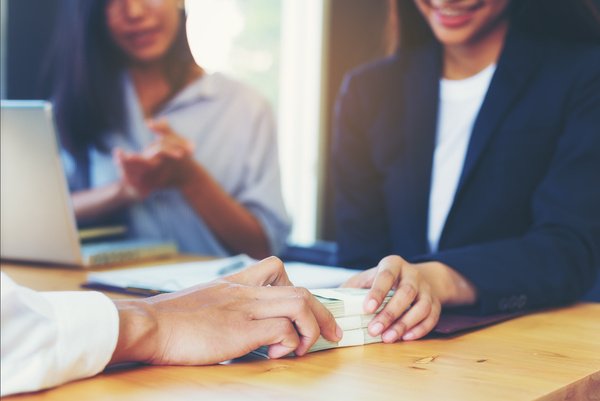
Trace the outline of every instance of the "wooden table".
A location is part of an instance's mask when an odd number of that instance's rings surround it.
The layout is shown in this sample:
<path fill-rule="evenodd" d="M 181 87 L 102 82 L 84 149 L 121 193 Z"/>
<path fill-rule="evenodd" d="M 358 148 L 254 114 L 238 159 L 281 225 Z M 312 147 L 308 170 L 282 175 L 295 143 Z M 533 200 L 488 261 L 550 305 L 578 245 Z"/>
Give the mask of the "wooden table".
<path fill-rule="evenodd" d="M 12 400 L 133 400 L 155 401 L 190 400 L 327 400 L 478 400 L 600 400 L 600 304 L 580 304 L 573 306 L 532 314 L 476 331 L 452 337 L 330 350 L 296 358 L 276 360 L 260 360 L 249 357 L 226 364 L 204 367 L 162 367 L 140 366 L 113 368 L 93 378 L 68 384 L 52 390 L 6 398 Z M 5 265 L 1 269 L 17 282 L 39 290 L 74 290 L 85 280 L 85 272 L 66 269 Z"/>

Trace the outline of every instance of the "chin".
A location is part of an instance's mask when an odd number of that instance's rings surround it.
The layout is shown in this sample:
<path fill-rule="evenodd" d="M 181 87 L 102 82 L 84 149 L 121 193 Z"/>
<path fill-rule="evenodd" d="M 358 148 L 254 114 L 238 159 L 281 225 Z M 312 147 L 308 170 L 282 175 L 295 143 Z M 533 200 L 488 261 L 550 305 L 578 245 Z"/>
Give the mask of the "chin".
<path fill-rule="evenodd" d="M 129 52 L 129 57 L 136 62 L 141 63 L 145 63 L 154 62 L 159 60 L 165 55 L 165 51 L 159 51 L 148 49 L 150 50 L 142 51 L 138 50 Z"/>
<path fill-rule="evenodd" d="M 475 36 L 474 32 L 461 30 L 462 31 L 450 31 L 443 29 L 445 30 L 434 30 L 434 34 L 437 39 L 442 45 L 449 46 L 455 46 L 466 45 L 470 43 Z"/>

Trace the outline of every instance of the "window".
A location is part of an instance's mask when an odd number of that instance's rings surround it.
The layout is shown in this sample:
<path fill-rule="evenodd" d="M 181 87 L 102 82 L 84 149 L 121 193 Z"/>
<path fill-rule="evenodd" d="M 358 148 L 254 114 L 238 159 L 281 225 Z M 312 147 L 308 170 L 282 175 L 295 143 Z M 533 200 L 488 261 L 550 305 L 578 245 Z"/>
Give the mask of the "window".
<path fill-rule="evenodd" d="M 198 63 L 209 71 L 221 71 L 250 84 L 260 91 L 270 100 L 278 121 L 279 144 L 284 198 L 294 224 L 290 240 L 295 243 L 305 243 L 314 241 L 316 237 L 319 199 L 320 175 L 322 88 L 323 23 L 328 6 L 328 0 L 187 0 L 188 34 L 192 52 Z"/>

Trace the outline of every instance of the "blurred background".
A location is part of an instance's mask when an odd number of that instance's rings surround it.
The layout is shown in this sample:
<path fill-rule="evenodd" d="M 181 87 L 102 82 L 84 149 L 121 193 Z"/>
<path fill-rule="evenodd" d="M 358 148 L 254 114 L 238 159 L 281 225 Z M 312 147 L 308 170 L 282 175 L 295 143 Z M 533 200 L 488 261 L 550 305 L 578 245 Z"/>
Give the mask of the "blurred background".
<path fill-rule="evenodd" d="M 328 169 L 333 106 L 344 73 L 358 65 L 390 53 L 394 49 L 395 20 L 390 12 L 393 2 L 388 0 L 186 0 L 185 5 L 188 16 L 187 28 L 190 44 L 196 61 L 208 70 L 224 72 L 257 88 L 269 99 L 277 117 L 284 198 L 294 224 L 290 242 L 297 244 L 308 244 L 318 240 L 335 240 L 332 205 L 332 194 Z M 51 83 L 43 81 L 41 77 L 59 6 L 59 0 L 1 0 L 1 98 L 30 99 L 48 98 Z"/>
<path fill-rule="evenodd" d="M 395 16 L 395 0 L 186 0 L 185 5 L 188 16 L 188 35 L 194 58 L 207 70 L 224 72 L 255 87 L 269 99 L 277 117 L 283 188 L 286 206 L 293 220 L 293 230 L 288 242 L 299 245 L 335 240 L 329 160 L 333 107 L 344 74 L 352 68 L 393 52 L 396 44 L 397 22 Z M 41 79 L 57 15 L 60 0 L 0 0 L 0 98 L 25 99 L 48 98 L 51 83 Z M 600 279 L 591 293 L 600 300 Z"/>

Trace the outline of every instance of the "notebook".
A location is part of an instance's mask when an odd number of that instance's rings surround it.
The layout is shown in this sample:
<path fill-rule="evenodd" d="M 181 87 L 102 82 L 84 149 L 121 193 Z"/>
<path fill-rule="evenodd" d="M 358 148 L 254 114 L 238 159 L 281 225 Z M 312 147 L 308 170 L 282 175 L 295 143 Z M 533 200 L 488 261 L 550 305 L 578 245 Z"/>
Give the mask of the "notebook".
<path fill-rule="evenodd" d="M 178 252 L 175 243 L 151 240 L 124 240 L 105 242 L 87 241 L 81 244 L 60 154 L 57 135 L 55 131 L 51 104 L 43 101 L 2 101 L 0 140 L 1 160 L 0 242 L 1 258 L 18 261 L 37 262 L 85 267 L 119 263 L 174 255 Z M 86 238 L 90 237 L 89 231 Z"/>

